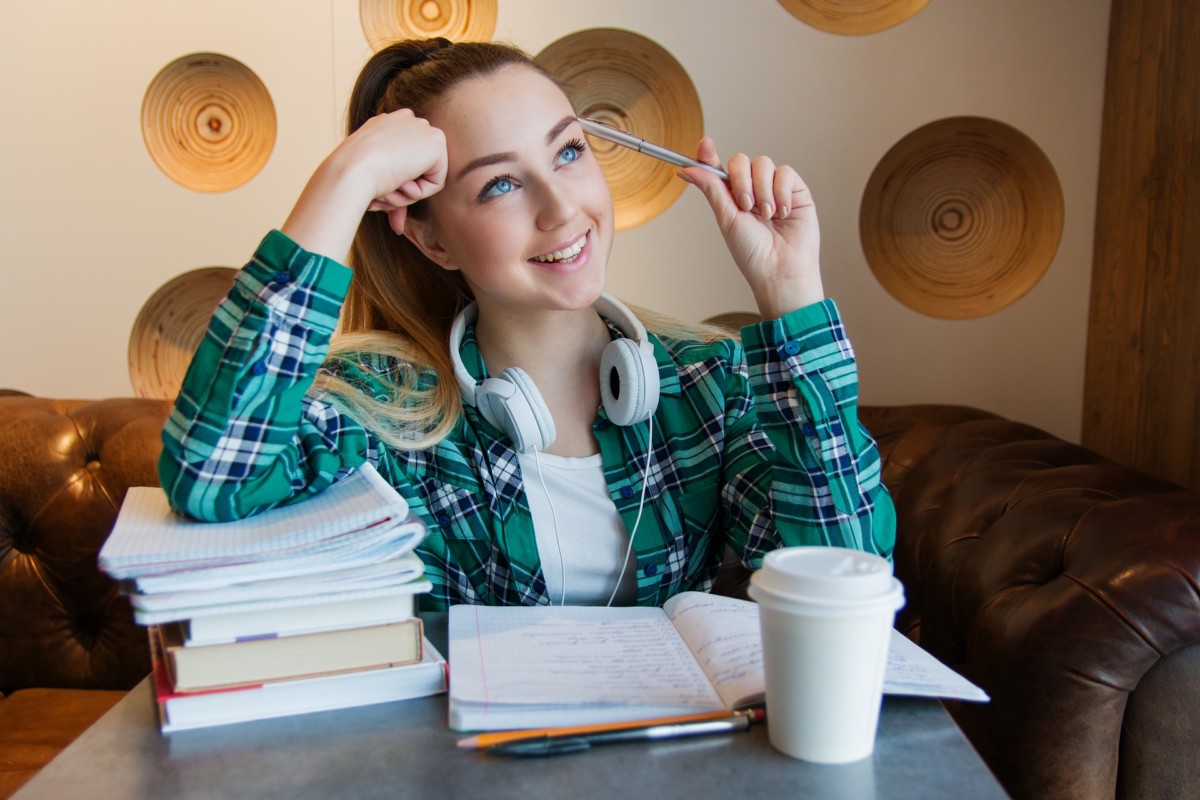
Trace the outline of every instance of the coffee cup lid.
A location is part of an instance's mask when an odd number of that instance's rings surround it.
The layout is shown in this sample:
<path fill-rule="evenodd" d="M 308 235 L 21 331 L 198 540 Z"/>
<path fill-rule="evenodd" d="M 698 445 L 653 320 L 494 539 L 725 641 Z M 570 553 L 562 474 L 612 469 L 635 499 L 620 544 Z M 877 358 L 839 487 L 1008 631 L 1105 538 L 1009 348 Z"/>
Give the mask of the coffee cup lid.
<path fill-rule="evenodd" d="M 892 565 L 884 558 L 868 553 L 835 547 L 786 547 L 767 553 L 761 567 L 752 577 L 753 585 L 778 599 L 809 603 L 872 603 L 885 599 L 899 588 L 892 574 Z"/>

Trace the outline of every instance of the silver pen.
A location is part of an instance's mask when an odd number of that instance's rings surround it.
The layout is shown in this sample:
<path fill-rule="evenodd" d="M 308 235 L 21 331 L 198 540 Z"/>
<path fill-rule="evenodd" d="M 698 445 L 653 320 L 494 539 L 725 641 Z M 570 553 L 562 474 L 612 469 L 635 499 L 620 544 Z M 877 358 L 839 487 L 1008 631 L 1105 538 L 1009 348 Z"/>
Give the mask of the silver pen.
<path fill-rule="evenodd" d="M 703 163 L 672 150 L 652 143 L 638 137 L 630 132 L 622 130 L 608 123 L 588 118 L 576 118 L 584 131 L 589 134 L 680 167 L 700 167 L 713 172 L 724 180 L 728 180 L 728 174 L 719 167 Z"/>
<path fill-rule="evenodd" d="M 725 716 L 714 719 L 671 722 L 649 720 L 644 723 L 632 723 L 626 727 L 616 727 L 610 724 L 597 726 L 597 731 L 556 734 L 534 735 L 489 746 L 484 750 L 488 755 L 527 757 L 541 757 L 583 752 L 598 744 L 634 741 L 650 741 L 748 730 L 751 725 L 765 721 L 765 710 L 760 707 L 733 711 Z"/>

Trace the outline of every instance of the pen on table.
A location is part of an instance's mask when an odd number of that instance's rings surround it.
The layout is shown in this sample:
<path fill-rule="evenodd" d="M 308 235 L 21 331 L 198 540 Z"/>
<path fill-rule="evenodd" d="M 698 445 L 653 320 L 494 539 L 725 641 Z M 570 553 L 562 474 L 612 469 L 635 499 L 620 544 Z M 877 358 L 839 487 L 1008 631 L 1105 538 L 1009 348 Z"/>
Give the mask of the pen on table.
<path fill-rule="evenodd" d="M 728 174 L 719 167 L 704 163 L 662 146 L 647 141 L 627 131 L 622 130 L 608 123 L 598 120 L 580 117 L 576 119 L 586 133 L 680 167 L 700 167 L 716 173 L 724 180 L 728 180 Z"/>
<path fill-rule="evenodd" d="M 594 745 L 631 741 L 648 741 L 742 731 L 747 730 L 751 724 L 765 719 L 765 712 L 760 708 L 726 713 L 703 719 L 690 718 L 650 720 L 632 724 L 593 726 L 598 729 L 556 733 L 548 732 L 486 746 L 484 751 L 490 755 L 531 757 L 556 755 L 586 751 Z"/>
<path fill-rule="evenodd" d="M 730 716 L 730 710 L 720 710 L 690 714 L 635 720 L 623 720 L 614 722 L 526 729 L 508 730 L 481 733 L 461 739 L 457 743 L 458 749 L 484 749 L 495 745 L 516 741 L 548 737 L 561 737 L 592 733 L 638 728 L 678 723 L 724 719 Z"/>

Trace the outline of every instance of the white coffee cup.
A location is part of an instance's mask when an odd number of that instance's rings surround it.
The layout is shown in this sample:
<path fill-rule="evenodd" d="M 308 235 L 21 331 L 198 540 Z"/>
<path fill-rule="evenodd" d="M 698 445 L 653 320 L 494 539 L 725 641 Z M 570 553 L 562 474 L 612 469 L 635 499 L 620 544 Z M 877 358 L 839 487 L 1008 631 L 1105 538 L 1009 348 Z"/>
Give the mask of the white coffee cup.
<path fill-rule="evenodd" d="M 833 547 L 786 547 L 766 554 L 761 568 L 752 575 L 748 593 L 759 605 L 763 643 L 768 735 L 773 747 L 790 756 L 817 763 L 848 763 L 869 757 L 874 750 L 890 636 L 896 611 L 904 605 L 903 588 L 886 559 L 868 553 Z"/>

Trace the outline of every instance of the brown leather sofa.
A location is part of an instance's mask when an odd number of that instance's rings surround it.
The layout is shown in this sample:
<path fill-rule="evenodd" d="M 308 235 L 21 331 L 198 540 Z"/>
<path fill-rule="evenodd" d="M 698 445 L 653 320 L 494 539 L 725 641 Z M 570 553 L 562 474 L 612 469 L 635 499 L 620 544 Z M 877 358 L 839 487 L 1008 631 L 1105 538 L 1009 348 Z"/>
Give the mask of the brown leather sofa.
<path fill-rule="evenodd" d="M 971 409 L 947 406 L 864 408 L 861 416 L 880 444 L 900 520 L 895 564 L 908 596 L 897 625 L 933 653 L 987 690 L 991 704 L 949 704 L 950 711 L 1008 791 L 1017 798 L 1200 798 L 1200 495 L 1118 465 L 1031 427 Z M 96 571 L 95 557 L 129 485 L 153 484 L 165 402 L 143 400 L 66 401 L 0 396 L 0 692 L 0 799 L 13 791 L 149 671 L 145 638 L 112 583 Z"/>

